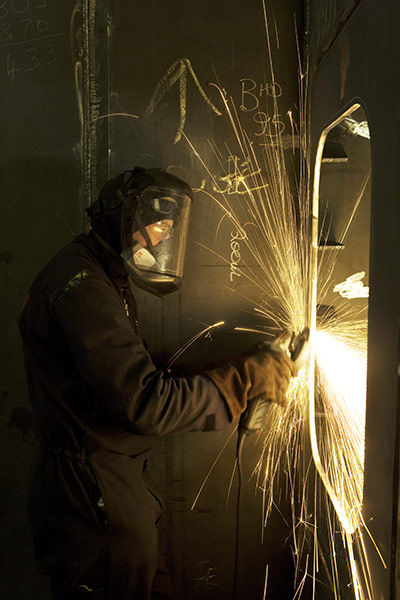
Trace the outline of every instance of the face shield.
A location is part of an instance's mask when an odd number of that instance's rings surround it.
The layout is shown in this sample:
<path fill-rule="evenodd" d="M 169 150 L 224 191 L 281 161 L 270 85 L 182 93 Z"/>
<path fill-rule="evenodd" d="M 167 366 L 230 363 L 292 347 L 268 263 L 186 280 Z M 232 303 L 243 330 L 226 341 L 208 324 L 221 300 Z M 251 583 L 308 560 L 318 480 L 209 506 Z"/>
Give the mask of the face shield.
<path fill-rule="evenodd" d="M 161 296 L 172 292 L 178 289 L 182 282 L 191 197 L 182 190 L 156 185 L 149 185 L 142 190 L 139 195 L 127 194 L 122 207 L 121 236 L 122 256 L 126 267 L 133 280 L 139 287 Z"/>

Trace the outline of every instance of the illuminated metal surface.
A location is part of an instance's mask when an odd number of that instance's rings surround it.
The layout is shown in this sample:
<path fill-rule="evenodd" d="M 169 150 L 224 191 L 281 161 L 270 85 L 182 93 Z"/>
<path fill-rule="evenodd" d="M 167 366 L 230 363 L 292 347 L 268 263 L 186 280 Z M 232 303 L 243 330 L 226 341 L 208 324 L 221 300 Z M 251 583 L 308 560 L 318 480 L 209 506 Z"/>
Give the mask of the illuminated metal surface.
<path fill-rule="evenodd" d="M 317 210 L 321 185 L 319 167 L 314 182 L 314 207 L 310 231 L 306 153 L 302 155 L 297 200 L 291 192 L 284 154 L 277 135 L 275 144 L 266 143 L 262 161 L 255 153 L 240 123 L 236 110 L 220 92 L 243 158 L 235 164 L 235 187 L 244 191 L 233 197 L 223 192 L 214 177 L 215 195 L 202 191 L 220 206 L 222 213 L 220 225 L 227 218 L 234 227 L 242 247 L 246 247 L 250 261 L 236 260 L 234 271 L 247 279 L 249 287 L 248 299 L 255 311 L 277 330 L 286 328 L 299 331 L 311 320 L 314 354 L 309 371 L 303 370 L 290 384 L 286 409 L 271 406 L 262 443 L 262 455 L 256 469 L 258 484 L 264 491 L 264 526 L 277 500 L 276 493 L 282 464 L 288 478 L 284 484 L 293 506 L 293 544 L 298 573 L 295 584 L 300 598 L 307 573 L 316 582 L 318 575 L 318 518 L 325 519 L 331 529 L 330 559 L 335 598 L 339 598 L 339 573 L 335 558 L 334 521 L 327 501 L 325 515 L 310 504 L 309 489 L 322 498 L 321 484 L 326 491 L 338 517 L 356 598 L 363 598 L 361 588 L 370 588 L 367 560 L 363 553 L 362 514 L 367 350 L 367 278 L 357 293 L 343 296 L 338 293 L 365 279 L 369 252 L 369 195 L 370 161 L 361 169 L 355 169 L 356 183 L 347 193 L 349 197 L 331 223 L 327 236 L 332 236 L 334 225 L 339 227 L 338 240 L 325 238 L 322 244 Z M 362 245 L 363 260 L 356 266 L 365 271 L 343 273 L 354 260 L 358 261 L 360 240 L 357 236 L 355 253 L 348 241 L 359 222 L 360 214 L 364 241 Z M 359 115 L 360 108 L 356 104 L 322 134 L 317 160 L 320 168 L 326 136 L 346 117 Z M 309 467 L 304 452 L 310 435 L 312 458 L 320 478 L 310 488 Z M 358 531 L 357 548 L 361 563 L 361 574 L 357 569 L 354 554 L 354 533 Z M 312 555 L 305 552 L 305 541 L 311 533 L 314 537 L 314 550 Z M 344 166 L 353 178 L 351 161 L 327 164 Z M 319 317 L 317 307 L 326 302 L 325 313 Z M 369 151 L 368 137 L 361 136 L 363 142 Z M 232 255 L 221 259 L 232 265 Z M 202 160 L 187 137 L 193 151 Z"/>
<path fill-rule="evenodd" d="M 314 306 L 312 321 L 314 345 L 314 358 L 311 369 L 309 411 L 310 435 L 314 463 L 343 529 L 355 598 L 372 597 L 372 587 L 364 545 L 363 536 L 367 531 L 362 517 L 364 476 L 366 391 L 367 376 L 368 300 L 368 287 L 361 282 L 366 276 L 369 266 L 370 226 L 370 177 L 371 169 L 369 135 L 364 111 L 356 103 L 322 133 L 317 152 L 313 200 L 313 285 L 312 294 Z M 324 167 L 323 155 L 329 140 L 333 140 L 346 157 L 345 164 L 330 163 Z M 358 269 L 366 269 L 356 273 L 348 272 L 356 265 Z M 358 567 L 354 557 L 354 547 L 357 547 Z M 318 305 L 324 308 L 318 316 Z"/>

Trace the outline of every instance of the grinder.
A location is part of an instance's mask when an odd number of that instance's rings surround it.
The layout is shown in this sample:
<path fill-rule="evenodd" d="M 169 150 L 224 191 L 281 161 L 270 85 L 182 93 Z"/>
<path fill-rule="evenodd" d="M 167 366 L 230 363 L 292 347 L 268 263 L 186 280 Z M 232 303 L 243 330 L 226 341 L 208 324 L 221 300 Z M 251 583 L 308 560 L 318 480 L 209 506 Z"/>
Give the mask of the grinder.
<path fill-rule="evenodd" d="M 240 527 L 239 522 L 243 477 L 242 473 L 241 454 L 244 440 L 248 435 L 259 432 L 263 428 L 271 401 L 262 396 L 260 396 L 248 402 L 247 408 L 241 415 L 238 426 L 238 435 L 236 451 L 238 480 L 237 495 L 237 512 L 235 534 L 235 563 L 234 567 L 233 600 L 237 600 L 238 594 L 239 532 Z M 309 328 L 306 328 L 296 336 L 293 332 L 284 331 L 271 343 L 261 343 L 258 349 L 275 353 L 286 353 L 293 361 L 299 371 L 309 358 L 310 350 L 309 338 L 310 332 Z"/>
<path fill-rule="evenodd" d="M 261 343 L 259 349 L 275 353 L 279 353 L 283 352 L 289 355 L 299 371 L 307 360 L 310 352 L 309 339 L 310 331 L 308 326 L 296 336 L 293 332 L 283 331 L 272 343 L 266 342 Z M 242 414 L 239 421 L 238 429 L 239 433 L 251 434 L 260 431 L 264 424 L 271 401 L 261 396 L 251 400 L 248 404 L 246 409 Z"/>

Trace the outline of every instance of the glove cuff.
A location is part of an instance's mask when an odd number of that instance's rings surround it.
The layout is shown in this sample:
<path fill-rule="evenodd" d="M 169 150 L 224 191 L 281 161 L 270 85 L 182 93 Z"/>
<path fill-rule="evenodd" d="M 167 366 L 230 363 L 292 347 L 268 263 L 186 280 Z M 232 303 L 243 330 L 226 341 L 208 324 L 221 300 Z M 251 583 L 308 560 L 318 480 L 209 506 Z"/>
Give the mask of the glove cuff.
<path fill-rule="evenodd" d="M 211 380 L 218 389 L 228 408 L 232 421 L 244 411 L 247 405 L 247 394 L 250 387 L 250 381 L 246 381 L 241 378 L 237 369 L 232 364 L 228 364 L 221 367 L 210 370 L 202 373 Z"/>
<path fill-rule="evenodd" d="M 297 375 L 297 369 L 291 359 L 283 353 L 261 351 L 244 357 L 240 357 L 217 368 L 205 371 L 203 375 L 207 376 L 219 390 L 227 405 L 233 420 L 246 409 L 247 402 L 253 398 L 262 396 L 266 399 L 281 405 L 285 403 L 286 392 L 290 379 Z"/>

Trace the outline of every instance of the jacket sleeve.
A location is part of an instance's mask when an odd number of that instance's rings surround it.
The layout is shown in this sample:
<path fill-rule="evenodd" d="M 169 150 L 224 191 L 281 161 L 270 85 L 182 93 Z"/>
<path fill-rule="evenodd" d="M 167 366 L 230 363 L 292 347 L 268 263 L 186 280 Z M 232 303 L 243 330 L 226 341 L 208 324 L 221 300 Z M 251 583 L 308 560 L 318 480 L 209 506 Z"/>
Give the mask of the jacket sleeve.
<path fill-rule="evenodd" d="M 213 430 L 222 429 L 230 424 L 232 417 L 222 396 L 212 381 L 202 374 L 189 377 L 174 377 L 156 369 L 149 354 L 128 319 L 121 299 L 111 282 L 88 276 L 74 285 L 66 287 L 53 303 L 54 315 L 66 338 L 81 377 L 89 387 L 106 419 L 133 433 L 141 435 L 162 435 L 174 432 Z"/>

